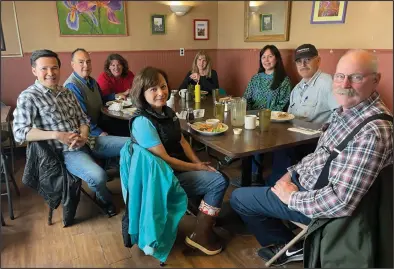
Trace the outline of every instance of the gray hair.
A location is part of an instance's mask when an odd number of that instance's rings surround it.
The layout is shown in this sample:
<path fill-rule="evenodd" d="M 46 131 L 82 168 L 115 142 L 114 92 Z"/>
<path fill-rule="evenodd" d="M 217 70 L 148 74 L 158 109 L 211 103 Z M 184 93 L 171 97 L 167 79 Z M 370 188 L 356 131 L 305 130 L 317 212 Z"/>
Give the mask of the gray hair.
<path fill-rule="evenodd" d="M 71 54 L 72 61 L 74 58 L 75 53 L 79 51 L 86 52 L 84 53 L 89 54 L 85 49 L 81 48 L 79 48 L 75 49 Z"/>

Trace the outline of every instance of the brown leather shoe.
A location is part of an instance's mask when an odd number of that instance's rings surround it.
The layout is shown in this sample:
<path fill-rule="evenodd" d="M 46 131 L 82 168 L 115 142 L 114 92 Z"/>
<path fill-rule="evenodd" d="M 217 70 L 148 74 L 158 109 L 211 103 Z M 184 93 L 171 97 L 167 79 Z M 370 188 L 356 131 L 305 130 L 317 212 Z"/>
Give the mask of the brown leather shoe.
<path fill-rule="evenodd" d="M 215 222 L 215 218 L 211 216 L 205 214 L 200 211 L 197 216 L 197 220 L 195 229 L 191 235 L 186 237 L 185 242 L 189 247 L 197 249 L 208 255 L 216 255 L 222 251 L 222 245 L 220 244 L 218 236 L 213 232 L 213 227 Z"/>

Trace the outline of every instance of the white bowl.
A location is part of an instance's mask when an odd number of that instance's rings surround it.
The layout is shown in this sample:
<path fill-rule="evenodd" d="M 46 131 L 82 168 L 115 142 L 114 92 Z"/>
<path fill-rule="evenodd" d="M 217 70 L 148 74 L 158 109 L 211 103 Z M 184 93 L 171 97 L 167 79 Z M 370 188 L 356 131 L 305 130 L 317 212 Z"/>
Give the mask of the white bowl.
<path fill-rule="evenodd" d="M 206 124 L 212 125 L 213 128 L 216 128 L 220 122 L 220 120 L 218 119 L 207 119 L 206 122 Z"/>
<path fill-rule="evenodd" d="M 242 129 L 240 128 L 234 128 L 233 130 L 234 134 L 238 135 L 242 133 Z"/>

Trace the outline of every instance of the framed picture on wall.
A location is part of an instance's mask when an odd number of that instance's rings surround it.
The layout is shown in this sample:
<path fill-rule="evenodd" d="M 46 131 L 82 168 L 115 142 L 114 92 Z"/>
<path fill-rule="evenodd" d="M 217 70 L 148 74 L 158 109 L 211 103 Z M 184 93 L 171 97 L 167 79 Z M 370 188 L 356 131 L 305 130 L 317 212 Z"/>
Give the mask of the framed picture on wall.
<path fill-rule="evenodd" d="M 260 22 L 261 28 L 260 26 L 260 31 L 272 31 L 273 29 L 273 27 L 272 14 L 260 14 Z"/>
<path fill-rule="evenodd" d="M 209 20 L 203 19 L 195 19 L 193 23 L 194 29 L 194 40 L 208 40 L 209 38 Z"/>
<path fill-rule="evenodd" d="M 2 24 L 0 20 L 0 30 L 1 34 L 0 39 L 1 37 L 0 43 L 1 51 L 5 51 L 6 50 L 4 36 L 2 28 Z"/>
<path fill-rule="evenodd" d="M 312 8 L 311 20 L 311 24 L 334 24 L 345 23 L 346 11 L 347 5 L 347 1 L 313 1 Z"/>
<path fill-rule="evenodd" d="M 127 36 L 126 5 L 126 1 L 113 1 L 56 1 L 55 6 L 56 4 L 60 34 L 60 36 Z"/>
<path fill-rule="evenodd" d="M 166 32 L 165 15 L 158 15 L 156 14 L 151 16 L 151 30 L 152 34 L 165 34 Z"/>

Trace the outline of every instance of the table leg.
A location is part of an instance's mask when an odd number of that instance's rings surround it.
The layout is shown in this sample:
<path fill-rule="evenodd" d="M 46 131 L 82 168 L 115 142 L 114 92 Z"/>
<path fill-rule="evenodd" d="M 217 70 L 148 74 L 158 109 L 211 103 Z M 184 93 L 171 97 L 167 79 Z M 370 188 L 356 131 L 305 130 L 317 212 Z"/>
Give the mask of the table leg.
<path fill-rule="evenodd" d="M 242 187 L 251 186 L 252 180 L 252 166 L 253 156 L 249 156 L 247 157 L 243 157 L 241 161 L 242 161 L 241 168 L 241 178 L 239 179 L 233 179 L 231 180 L 231 184 L 237 187 Z"/>
<path fill-rule="evenodd" d="M 241 186 L 243 187 L 247 186 L 251 186 L 252 178 L 252 166 L 253 156 L 250 156 L 242 158 L 241 179 Z"/>

